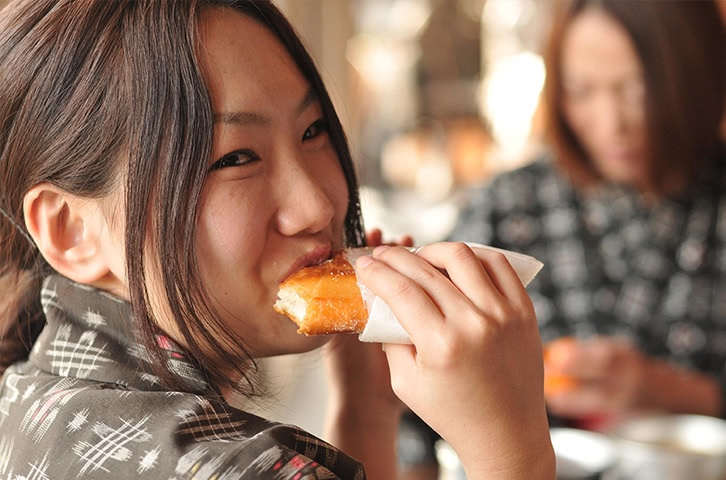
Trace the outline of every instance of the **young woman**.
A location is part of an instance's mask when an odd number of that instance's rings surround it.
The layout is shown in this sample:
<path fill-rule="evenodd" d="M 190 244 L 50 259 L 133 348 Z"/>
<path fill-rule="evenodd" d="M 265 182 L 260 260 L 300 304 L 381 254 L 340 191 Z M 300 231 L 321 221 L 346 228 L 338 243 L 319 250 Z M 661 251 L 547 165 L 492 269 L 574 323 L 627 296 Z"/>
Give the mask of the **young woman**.
<path fill-rule="evenodd" d="M 723 26 L 713 2 L 633 2 L 577 0 L 559 3 L 546 55 L 548 71 L 545 98 L 552 152 L 529 166 L 496 179 L 482 191 L 477 192 L 452 238 L 469 238 L 536 255 L 549 266 L 527 289 L 534 301 L 544 341 L 570 335 L 580 339 L 562 350 L 560 373 L 574 378 L 567 389 L 554 389 L 547 399 L 550 411 L 571 419 L 616 416 L 649 409 L 712 415 L 725 415 L 726 302 L 726 215 L 726 149 L 719 132 L 726 96 L 726 40 Z"/>
<path fill-rule="evenodd" d="M 527 167 L 499 176 L 473 194 L 450 238 L 477 241 L 534 255 L 547 266 L 529 286 L 544 342 L 574 336 L 550 346 L 554 364 L 546 366 L 546 401 L 554 422 L 603 429 L 621 416 L 649 410 L 726 416 L 726 301 L 726 150 L 718 128 L 724 113 L 726 81 L 726 43 L 723 24 L 712 1 L 633 2 L 613 0 L 562 0 L 557 3 L 546 56 L 547 75 L 544 96 L 550 151 Z M 410 458 L 410 463 L 433 465 L 431 430 L 407 414 L 403 419 L 408 438 L 416 430 L 428 454 Z"/>
<path fill-rule="evenodd" d="M 541 346 L 531 303 L 509 264 L 500 255 L 476 255 L 463 244 L 434 244 L 413 254 L 402 248 L 381 247 L 358 262 L 360 280 L 389 303 L 412 338 L 414 346 L 387 345 L 386 351 L 343 337 L 329 350 L 333 388 L 327 440 L 361 462 L 294 427 L 275 424 L 232 407 L 225 399 L 232 393 L 254 394 L 255 358 L 307 351 L 323 345 L 328 338 L 297 336 L 295 324 L 272 310 L 279 283 L 297 269 L 326 260 L 332 249 L 364 243 L 354 172 L 344 134 L 315 66 L 288 23 L 271 3 L 259 0 L 120 1 L 90 0 L 17 0 L 0 17 L 0 209 L 0 226 L 5 342 L 1 349 L 8 366 L 0 384 L 0 476 L 57 478 L 365 478 L 395 478 L 395 433 L 402 401 L 428 421 L 457 449 L 471 478 L 554 478 L 554 465 L 542 395 Z M 35 341 L 29 354 L 22 339 Z"/>

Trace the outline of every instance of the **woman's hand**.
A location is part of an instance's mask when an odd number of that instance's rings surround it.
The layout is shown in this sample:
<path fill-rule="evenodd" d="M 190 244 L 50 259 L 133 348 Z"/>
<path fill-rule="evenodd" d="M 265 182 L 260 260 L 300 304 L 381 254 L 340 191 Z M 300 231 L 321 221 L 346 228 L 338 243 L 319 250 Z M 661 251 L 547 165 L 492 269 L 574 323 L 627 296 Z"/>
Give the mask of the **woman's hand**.
<path fill-rule="evenodd" d="M 570 339 L 565 343 L 560 340 L 547 347 L 549 360 L 546 364 L 546 377 L 555 376 L 562 376 L 569 379 L 566 388 L 546 390 L 548 407 L 552 413 L 565 417 L 578 418 L 594 415 L 621 413 L 642 406 L 646 398 L 644 390 L 648 367 L 646 358 L 636 348 L 626 341 L 607 337 L 599 337 L 591 340 L 581 341 Z"/>
<path fill-rule="evenodd" d="M 546 376 L 562 376 L 569 379 L 565 388 L 547 392 L 547 406 L 552 413 L 563 417 L 576 418 L 595 416 L 610 416 L 632 413 L 639 410 L 655 409 L 689 413 L 717 415 L 720 409 L 720 391 L 715 381 L 694 372 L 689 372 L 664 361 L 648 357 L 626 340 L 603 336 L 588 340 L 555 341 L 551 346 L 546 367 Z"/>
<path fill-rule="evenodd" d="M 504 256 L 499 253 L 471 248 L 461 243 L 440 243 L 424 247 L 414 254 L 404 249 L 379 247 L 372 256 L 357 259 L 358 279 L 386 301 L 410 337 L 413 345 L 385 345 L 395 394 L 453 446 L 464 464 L 468 478 L 554 478 L 554 461 L 544 408 L 542 348 L 532 304 L 516 274 Z"/>

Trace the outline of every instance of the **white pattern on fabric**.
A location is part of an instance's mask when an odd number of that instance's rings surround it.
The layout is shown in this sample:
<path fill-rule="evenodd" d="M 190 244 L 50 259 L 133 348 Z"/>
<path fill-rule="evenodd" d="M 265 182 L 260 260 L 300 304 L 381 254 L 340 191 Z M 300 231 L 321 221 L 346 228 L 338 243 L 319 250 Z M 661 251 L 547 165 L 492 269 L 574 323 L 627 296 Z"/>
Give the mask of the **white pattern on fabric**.
<path fill-rule="evenodd" d="M 0 474 L 5 475 L 10 464 L 13 451 L 14 445 L 15 440 L 11 437 L 2 436 L 0 439 Z"/>
<path fill-rule="evenodd" d="M 282 449 L 276 445 L 261 453 L 254 462 L 249 465 L 242 473 L 254 470 L 254 472 L 259 474 L 272 468 L 279 460 L 282 456 Z"/>
<path fill-rule="evenodd" d="M 106 325 L 106 320 L 103 315 L 88 309 L 84 315 L 84 319 L 86 323 L 89 327 L 94 328 Z"/>
<path fill-rule="evenodd" d="M 67 432 L 71 433 L 79 431 L 88 421 L 88 417 L 89 411 L 86 407 L 84 409 L 75 413 L 72 420 L 68 423 L 67 428 Z"/>
<path fill-rule="evenodd" d="M 17 386 L 18 382 L 23 378 L 8 372 L 3 391 L 2 397 L 0 397 L 0 426 L 2 426 L 5 420 L 10 414 L 10 408 L 20 397 L 20 392 Z"/>
<path fill-rule="evenodd" d="M 48 453 L 47 452 L 42 459 L 33 463 L 28 462 L 28 466 L 31 467 L 26 475 L 19 475 L 15 476 L 13 480 L 50 480 L 47 474 L 48 467 L 51 465 L 47 457 Z M 12 474 L 8 477 L 12 479 Z"/>
<path fill-rule="evenodd" d="M 104 364 L 114 362 L 109 358 L 104 357 L 106 344 L 99 346 L 94 345 L 98 334 L 93 331 L 84 331 L 76 343 L 70 339 L 71 325 L 64 325 L 58 332 L 55 340 L 51 343 L 52 349 L 46 352 L 52 358 L 51 365 L 61 376 L 69 376 L 72 369 L 76 369 L 74 376 L 81 378 L 87 378 L 90 373 L 104 366 Z"/>
<path fill-rule="evenodd" d="M 20 426 L 19 432 L 29 433 L 33 433 L 33 439 L 36 444 L 41 441 L 57 416 L 59 411 L 65 405 L 76 395 L 87 389 L 88 387 L 73 388 L 77 380 L 64 378 L 50 387 L 48 392 L 36 399 L 27 411 Z"/>
<path fill-rule="evenodd" d="M 56 288 L 50 288 L 46 287 L 41 289 L 41 303 L 45 311 L 51 308 L 61 309 L 61 306 L 57 301 L 59 297 Z"/>
<path fill-rule="evenodd" d="M 196 471 L 199 467 L 200 460 L 205 457 L 209 451 L 208 447 L 201 446 L 197 446 L 179 458 L 175 471 L 178 475 L 183 475 L 193 470 Z"/>
<path fill-rule="evenodd" d="M 140 461 L 139 466 L 137 472 L 139 475 L 143 474 L 152 469 L 156 466 L 161 450 L 161 446 L 156 446 L 154 449 L 146 451 Z"/>
<path fill-rule="evenodd" d="M 22 400 L 24 401 L 31 397 L 35 392 L 38 386 L 37 382 L 33 382 L 35 383 L 32 383 L 28 386 L 23 394 Z"/>
<path fill-rule="evenodd" d="M 136 422 L 126 420 L 120 417 L 121 425 L 115 429 L 102 422 L 95 423 L 92 430 L 100 439 L 97 443 L 91 444 L 84 441 L 79 442 L 73 446 L 73 451 L 80 459 L 83 464 L 78 476 L 83 476 L 89 469 L 93 472 L 100 469 L 106 472 L 111 471 L 103 465 L 110 459 L 121 462 L 125 462 L 131 458 L 132 452 L 127 444 L 131 442 L 138 443 L 148 442 L 153 436 L 143 427 L 150 417 L 148 415 Z"/>

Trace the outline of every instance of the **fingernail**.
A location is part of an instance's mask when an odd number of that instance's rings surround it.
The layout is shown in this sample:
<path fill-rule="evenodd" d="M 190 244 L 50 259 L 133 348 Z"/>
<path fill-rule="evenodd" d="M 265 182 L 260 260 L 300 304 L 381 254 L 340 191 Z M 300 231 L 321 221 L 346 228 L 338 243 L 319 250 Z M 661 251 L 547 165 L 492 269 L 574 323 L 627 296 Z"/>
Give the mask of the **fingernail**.
<path fill-rule="evenodd" d="M 376 247 L 373 251 L 373 256 L 377 256 L 381 254 L 386 250 L 390 248 L 390 246 L 384 245 Z"/>
<path fill-rule="evenodd" d="M 356 260 L 356 264 L 357 268 L 361 268 L 362 269 L 370 265 L 373 261 L 371 257 L 367 256 L 361 256 Z"/>

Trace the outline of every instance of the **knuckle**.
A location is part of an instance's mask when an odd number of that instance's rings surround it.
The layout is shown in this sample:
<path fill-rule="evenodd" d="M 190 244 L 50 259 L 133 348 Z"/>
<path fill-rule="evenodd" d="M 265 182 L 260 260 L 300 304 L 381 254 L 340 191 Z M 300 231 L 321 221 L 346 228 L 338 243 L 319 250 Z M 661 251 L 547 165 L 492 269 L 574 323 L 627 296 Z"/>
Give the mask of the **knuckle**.
<path fill-rule="evenodd" d="M 490 251 L 489 253 L 488 251 L 489 260 L 490 262 L 498 264 L 507 264 L 509 263 L 506 257 L 503 253 L 496 251 Z"/>
<path fill-rule="evenodd" d="M 436 275 L 433 270 L 429 268 L 425 268 L 416 272 L 415 276 L 417 281 L 421 283 L 427 283 L 435 279 Z"/>
<path fill-rule="evenodd" d="M 402 278 L 395 281 L 392 287 L 392 293 L 396 296 L 404 296 L 415 288 L 416 284 L 410 279 L 406 278 Z"/>
<path fill-rule="evenodd" d="M 514 315 L 518 318 L 520 322 L 526 325 L 532 324 L 533 325 L 537 325 L 537 320 L 536 313 L 532 304 L 530 302 L 525 304 L 519 305 L 515 305 L 511 307 L 512 313 Z"/>
<path fill-rule="evenodd" d="M 459 261 L 467 261 L 477 257 L 474 252 L 467 244 L 462 242 L 452 242 L 451 245 L 451 257 Z"/>
<path fill-rule="evenodd" d="M 509 261 L 503 253 L 496 251 L 483 251 L 482 254 L 481 260 L 486 264 L 495 270 L 499 270 L 510 266 Z"/>
<path fill-rule="evenodd" d="M 502 302 L 496 301 L 498 302 L 492 302 L 488 305 L 487 312 L 489 316 L 499 321 L 510 321 L 513 319 L 512 310 L 506 305 Z"/>
<path fill-rule="evenodd" d="M 436 361 L 438 365 L 445 368 L 449 366 L 457 363 L 460 358 L 462 350 L 462 345 L 460 340 L 458 337 L 451 335 L 439 335 L 436 347 L 437 352 L 436 357 Z"/>
<path fill-rule="evenodd" d="M 480 342 L 488 336 L 492 334 L 492 326 L 490 320 L 486 315 L 479 313 L 474 313 L 469 323 L 468 332 L 471 338 Z"/>
<path fill-rule="evenodd" d="M 376 257 L 384 261 L 389 260 L 401 253 L 402 247 L 386 245 L 388 248 L 379 253 L 375 254 Z"/>

